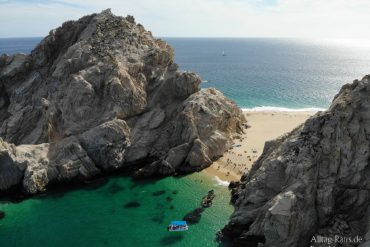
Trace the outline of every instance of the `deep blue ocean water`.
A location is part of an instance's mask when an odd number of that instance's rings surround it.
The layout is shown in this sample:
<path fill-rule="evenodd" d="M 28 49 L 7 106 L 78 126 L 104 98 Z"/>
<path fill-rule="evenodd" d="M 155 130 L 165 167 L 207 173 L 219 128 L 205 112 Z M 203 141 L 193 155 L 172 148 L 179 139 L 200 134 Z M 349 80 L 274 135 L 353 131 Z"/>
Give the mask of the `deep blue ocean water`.
<path fill-rule="evenodd" d="M 34 38 L 0 38 L 0 54 L 9 54 L 11 55 L 17 53 L 26 53 L 26 54 L 30 53 L 35 46 L 41 41 L 41 38 L 37 37 L 32 37 Z"/>
<path fill-rule="evenodd" d="M 204 83 L 202 87 L 214 87 L 220 90 L 227 96 L 236 101 L 241 108 L 249 108 L 265 106 L 292 108 L 328 108 L 333 97 L 344 83 L 351 83 L 354 79 L 361 78 L 370 72 L 370 40 L 368 45 L 354 41 L 351 47 L 351 42 L 339 41 L 283 39 L 244 38 L 236 39 L 174 39 L 168 38 L 166 39 L 175 49 L 177 62 L 182 69 L 198 72 L 208 83 Z M 227 56 L 222 56 L 223 50 Z"/>
<path fill-rule="evenodd" d="M 201 87 L 215 87 L 232 99 L 242 108 L 266 107 L 305 108 L 328 108 L 333 97 L 343 84 L 350 83 L 355 79 L 360 79 L 370 72 L 370 41 L 322 40 L 279 39 L 261 38 L 164 38 L 175 50 L 175 59 L 182 70 L 194 71 L 200 75 L 205 82 Z M 30 52 L 35 45 L 39 42 L 41 38 L 24 38 L 22 39 L 0 39 L 0 53 Z M 221 56 L 224 51 L 226 56 Z"/>

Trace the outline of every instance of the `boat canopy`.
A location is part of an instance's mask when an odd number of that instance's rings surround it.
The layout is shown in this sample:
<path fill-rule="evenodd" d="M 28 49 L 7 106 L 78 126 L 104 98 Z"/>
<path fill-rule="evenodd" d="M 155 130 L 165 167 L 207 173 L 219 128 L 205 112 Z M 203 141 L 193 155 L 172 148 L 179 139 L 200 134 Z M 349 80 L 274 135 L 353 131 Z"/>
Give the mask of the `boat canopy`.
<path fill-rule="evenodd" d="M 171 225 L 183 226 L 187 226 L 187 222 L 185 221 L 171 221 Z"/>

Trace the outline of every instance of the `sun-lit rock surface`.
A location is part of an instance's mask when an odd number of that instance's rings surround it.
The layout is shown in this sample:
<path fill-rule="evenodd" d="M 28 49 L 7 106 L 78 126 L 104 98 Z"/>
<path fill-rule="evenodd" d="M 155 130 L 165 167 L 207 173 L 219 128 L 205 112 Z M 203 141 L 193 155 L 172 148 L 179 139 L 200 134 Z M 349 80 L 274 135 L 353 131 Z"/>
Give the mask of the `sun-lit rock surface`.
<path fill-rule="evenodd" d="M 309 119 L 302 125 L 284 136 L 273 141 L 266 143 L 263 153 L 253 166 L 250 172 L 244 175 L 240 182 L 231 184 L 233 199 L 236 208 L 229 223 L 223 231 L 224 235 L 230 236 L 234 241 L 235 246 L 285 246 L 289 247 L 306 246 L 329 246 L 311 241 L 313 237 L 323 236 L 334 239 L 336 235 L 354 239 L 357 235 L 363 239 L 361 246 L 370 246 L 370 240 L 370 178 L 369 156 L 370 124 L 370 77 L 367 76 L 360 81 L 355 81 L 351 84 L 344 85 L 333 101 L 331 106 L 327 111 L 318 113 Z M 344 246 L 359 246 L 353 243 Z"/>
<path fill-rule="evenodd" d="M 245 120 L 239 108 L 215 89 L 200 90 L 199 86 L 201 79 L 194 73 L 178 71 L 178 67 L 174 62 L 174 51 L 166 42 L 156 39 L 130 16 L 124 18 L 113 15 L 109 9 L 101 13 L 86 16 L 76 21 L 65 22 L 62 26 L 50 32 L 33 51 L 30 55 L 0 56 L 0 137 L 2 137 L 0 149 L 0 190 L 4 191 L 15 186 L 20 186 L 24 192 L 32 194 L 46 189 L 48 184 L 76 180 L 87 179 L 101 173 L 131 166 L 137 169 L 136 176 L 171 175 L 180 172 L 189 172 L 199 170 L 209 165 L 230 146 L 233 135 L 241 131 Z"/>

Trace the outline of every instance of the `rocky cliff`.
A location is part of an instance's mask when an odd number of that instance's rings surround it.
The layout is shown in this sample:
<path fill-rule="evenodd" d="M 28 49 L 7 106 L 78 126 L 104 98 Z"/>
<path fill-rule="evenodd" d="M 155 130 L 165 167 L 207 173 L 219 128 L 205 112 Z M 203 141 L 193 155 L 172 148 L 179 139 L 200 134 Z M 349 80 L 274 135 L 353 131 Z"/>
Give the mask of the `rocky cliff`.
<path fill-rule="evenodd" d="M 45 190 L 49 184 L 88 179 L 104 172 L 132 168 L 136 169 L 135 176 L 172 175 L 181 172 L 190 172 L 202 169 L 224 153 L 231 144 L 233 135 L 241 132 L 245 120 L 239 108 L 215 89 L 199 89 L 200 79 L 195 73 L 177 71 L 178 67 L 174 62 L 174 51 L 166 42 L 156 39 L 130 16 L 124 18 L 113 15 L 109 9 L 101 13 L 86 16 L 76 21 L 65 22 L 62 26 L 54 30 L 28 55 L 0 56 L 0 191 L 5 191 L 18 185 L 26 193 L 31 194 Z"/>
<path fill-rule="evenodd" d="M 276 140 L 266 143 L 263 153 L 253 166 L 250 172 L 244 175 L 240 182 L 231 184 L 232 198 L 236 208 L 228 225 L 223 229 L 223 234 L 232 238 L 235 246 L 303 247 L 308 246 L 370 246 L 370 168 L 369 164 L 370 144 L 370 75 L 359 81 L 355 81 L 351 84 L 344 85 L 333 101 L 331 106 L 327 111 L 318 113 L 290 133 Z M 334 242 L 336 238 L 340 241 L 340 237 L 346 237 L 343 242 Z"/>

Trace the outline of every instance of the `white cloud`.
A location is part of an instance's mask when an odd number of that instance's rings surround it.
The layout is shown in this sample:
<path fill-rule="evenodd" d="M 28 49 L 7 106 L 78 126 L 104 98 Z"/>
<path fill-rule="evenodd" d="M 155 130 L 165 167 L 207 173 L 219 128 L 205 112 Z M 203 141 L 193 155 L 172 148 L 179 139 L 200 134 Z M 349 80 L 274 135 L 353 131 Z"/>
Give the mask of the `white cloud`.
<path fill-rule="evenodd" d="M 0 3 L 0 36 L 45 36 L 49 30 L 58 26 L 64 21 L 70 19 L 76 19 L 83 15 L 109 8 L 117 15 L 124 15 L 131 14 L 148 29 L 158 36 L 200 36 L 215 37 L 225 36 L 280 37 L 342 38 L 370 38 L 369 28 L 370 23 L 367 19 L 370 8 L 370 1 L 366 0 L 277 0 L 275 5 L 273 0 L 168 0 L 138 0 L 134 1 L 124 0 L 108 0 L 104 1 L 92 0 L 81 0 L 77 1 L 66 0 L 62 2 L 83 7 L 75 7 L 55 2 L 47 4 Z"/>

